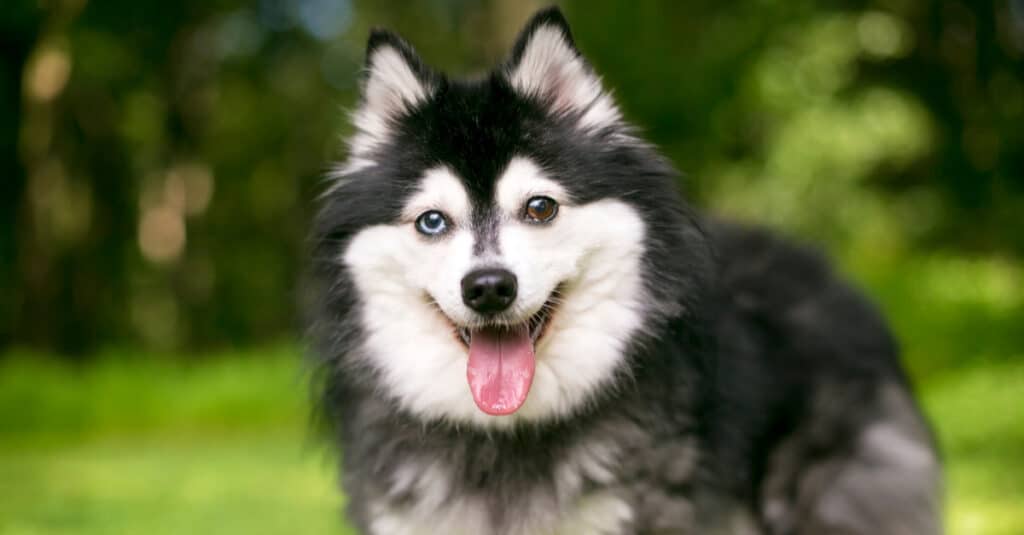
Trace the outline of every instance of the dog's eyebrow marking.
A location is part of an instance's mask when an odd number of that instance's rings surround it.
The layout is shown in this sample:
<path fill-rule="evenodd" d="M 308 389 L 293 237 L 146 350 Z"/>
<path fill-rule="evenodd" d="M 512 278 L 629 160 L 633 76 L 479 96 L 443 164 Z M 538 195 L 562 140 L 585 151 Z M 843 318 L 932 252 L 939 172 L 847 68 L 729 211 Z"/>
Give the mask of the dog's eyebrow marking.
<path fill-rule="evenodd" d="M 511 159 L 505 170 L 498 179 L 495 191 L 497 204 L 504 213 L 512 217 L 518 217 L 523 205 L 529 196 L 536 195 L 543 195 L 552 197 L 561 204 L 567 204 L 571 201 L 564 187 L 555 181 L 546 177 L 542 169 L 530 159 L 520 156 L 516 156 Z"/>
<path fill-rule="evenodd" d="M 528 158 L 520 156 L 514 156 L 496 181 L 494 204 L 474 207 L 473 227 L 475 240 L 473 254 L 479 256 L 488 251 L 500 252 L 499 238 L 501 224 L 517 220 L 522 217 L 524 204 L 531 195 L 543 195 L 553 197 L 558 202 L 565 202 L 569 201 L 567 192 L 559 183 L 545 177 L 541 168 Z"/>
<path fill-rule="evenodd" d="M 470 208 L 470 202 L 466 191 L 461 182 L 450 168 L 446 166 L 439 166 L 427 170 L 424 174 L 417 187 L 417 192 L 407 200 L 402 211 L 402 221 L 413 221 L 423 212 L 429 210 L 438 210 L 443 212 L 456 223 L 465 224 L 469 222 Z"/>

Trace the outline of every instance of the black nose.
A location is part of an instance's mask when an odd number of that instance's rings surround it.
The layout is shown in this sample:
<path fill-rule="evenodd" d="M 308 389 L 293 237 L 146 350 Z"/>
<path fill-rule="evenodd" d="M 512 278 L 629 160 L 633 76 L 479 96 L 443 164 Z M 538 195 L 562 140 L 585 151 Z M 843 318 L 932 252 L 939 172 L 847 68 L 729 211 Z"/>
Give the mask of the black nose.
<path fill-rule="evenodd" d="M 496 313 L 506 309 L 515 300 L 517 293 L 517 280 L 514 274 L 504 269 L 496 268 L 487 268 L 472 271 L 463 278 L 461 282 L 462 297 L 465 304 L 477 312 L 488 314 Z"/>

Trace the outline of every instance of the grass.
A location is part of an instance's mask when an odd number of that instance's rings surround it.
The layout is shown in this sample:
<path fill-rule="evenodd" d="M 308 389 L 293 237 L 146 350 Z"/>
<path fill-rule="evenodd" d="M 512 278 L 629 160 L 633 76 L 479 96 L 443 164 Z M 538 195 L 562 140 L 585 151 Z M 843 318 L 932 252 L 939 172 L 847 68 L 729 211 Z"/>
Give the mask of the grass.
<path fill-rule="evenodd" d="M 0 466 L 0 532 L 7 534 L 154 534 L 219 533 L 276 534 L 294 532 L 299 525 L 302 533 L 345 533 L 338 511 L 340 499 L 334 489 L 329 467 L 301 449 L 301 432 L 267 429 L 262 431 L 178 433 L 159 436 L 119 435 L 77 443 L 3 451 Z"/>
<path fill-rule="evenodd" d="M 216 355 L 199 363 L 183 364 L 169 359 L 108 355 L 88 367 L 77 368 L 37 355 L 11 355 L 0 368 L 0 534 L 134 534 L 222 533 L 275 534 L 287 532 L 349 534 L 340 514 L 343 498 L 336 490 L 333 460 L 308 433 L 306 410 L 306 383 L 299 370 L 297 356 L 293 350 L 279 348 L 257 354 Z"/>
<path fill-rule="evenodd" d="M 931 381 L 923 390 L 923 401 L 939 436 L 946 462 L 948 533 L 959 535 L 1018 534 L 1024 524 L 1024 443 L 1024 420 L 1021 416 L 1021 409 L 1024 405 L 1024 362 L 1018 361 L 951 373 Z"/>

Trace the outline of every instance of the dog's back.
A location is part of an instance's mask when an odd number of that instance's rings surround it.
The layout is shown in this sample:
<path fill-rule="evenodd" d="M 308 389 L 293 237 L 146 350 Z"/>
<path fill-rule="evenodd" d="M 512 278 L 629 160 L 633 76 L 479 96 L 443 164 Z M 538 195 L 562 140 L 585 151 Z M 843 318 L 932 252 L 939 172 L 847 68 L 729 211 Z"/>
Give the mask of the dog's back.
<path fill-rule="evenodd" d="M 716 466 L 722 479 L 735 478 L 735 493 L 749 493 L 770 533 L 938 533 L 941 503 L 939 465 L 931 435 L 912 397 L 910 387 L 898 360 L 896 344 L 879 313 L 858 293 L 838 278 L 816 252 L 784 242 L 764 231 L 718 222 L 709 225 L 719 264 L 722 304 L 717 322 L 716 397 L 709 449 L 716 452 Z"/>

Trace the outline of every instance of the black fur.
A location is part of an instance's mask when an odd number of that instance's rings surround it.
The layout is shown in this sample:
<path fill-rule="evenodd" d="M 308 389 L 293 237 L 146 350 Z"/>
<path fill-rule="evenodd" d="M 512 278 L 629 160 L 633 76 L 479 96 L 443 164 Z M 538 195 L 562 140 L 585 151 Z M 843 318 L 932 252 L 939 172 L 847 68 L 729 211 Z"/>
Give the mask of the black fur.
<path fill-rule="evenodd" d="M 882 390 L 910 391 L 893 339 L 874 307 L 835 276 L 818 254 L 789 244 L 765 232 L 706 219 L 689 208 L 676 193 L 677 173 L 622 123 L 582 136 L 574 125 L 577 116 L 549 114 L 546 103 L 516 94 L 503 73 L 520 59 L 529 36 L 543 25 L 556 25 L 572 43 L 565 17 L 553 9 L 541 12 L 527 25 L 506 66 L 481 80 L 452 80 L 427 68 L 408 44 L 389 32 L 373 31 L 368 47 L 368 59 L 379 46 L 395 46 L 421 79 L 435 87 L 430 99 L 395 121 L 391 143 L 377 148 L 375 164 L 346 177 L 347 185 L 324 196 L 312 233 L 311 341 L 319 362 L 320 414 L 342 444 L 344 481 L 352 521 L 366 531 L 371 521 L 368 506 L 394 477 L 395 459 L 443 460 L 451 478 L 450 498 L 481 497 L 497 533 L 514 523 L 510 516 L 532 514 L 521 501 L 522 496 L 548 496 L 555 503 L 555 470 L 580 443 L 608 440 L 629 453 L 614 473 L 615 487 L 635 510 L 629 533 L 684 533 L 733 532 L 734 518 L 749 516 L 754 529 L 766 533 L 928 533 L 937 530 L 934 507 L 938 468 L 906 474 L 922 481 L 899 497 L 880 480 L 871 493 L 845 488 L 841 474 L 860 471 L 864 430 L 879 422 L 900 422 L 898 428 L 930 451 L 931 438 L 911 398 L 893 403 Z M 359 296 L 338 256 L 361 228 L 395 221 L 424 169 L 445 163 L 463 180 L 480 222 L 494 221 L 491 205 L 495 181 L 512 155 L 528 155 L 581 204 L 612 197 L 632 205 L 648 227 L 642 276 L 652 301 L 643 331 L 629 345 L 627 372 L 571 418 L 496 432 L 421 420 L 400 410 L 360 358 Z M 845 495 L 863 517 L 832 519 L 818 496 Z M 392 497 L 394 504 L 416 501 L 416 495 Z M 586 488 L 607 488 L 608 482 L 586 481 Z M 478 237 L 478 248 L 495 239 L 485 233 Z M 923 500 L 919 509 L 904 505 L 910 498 Z"/>

